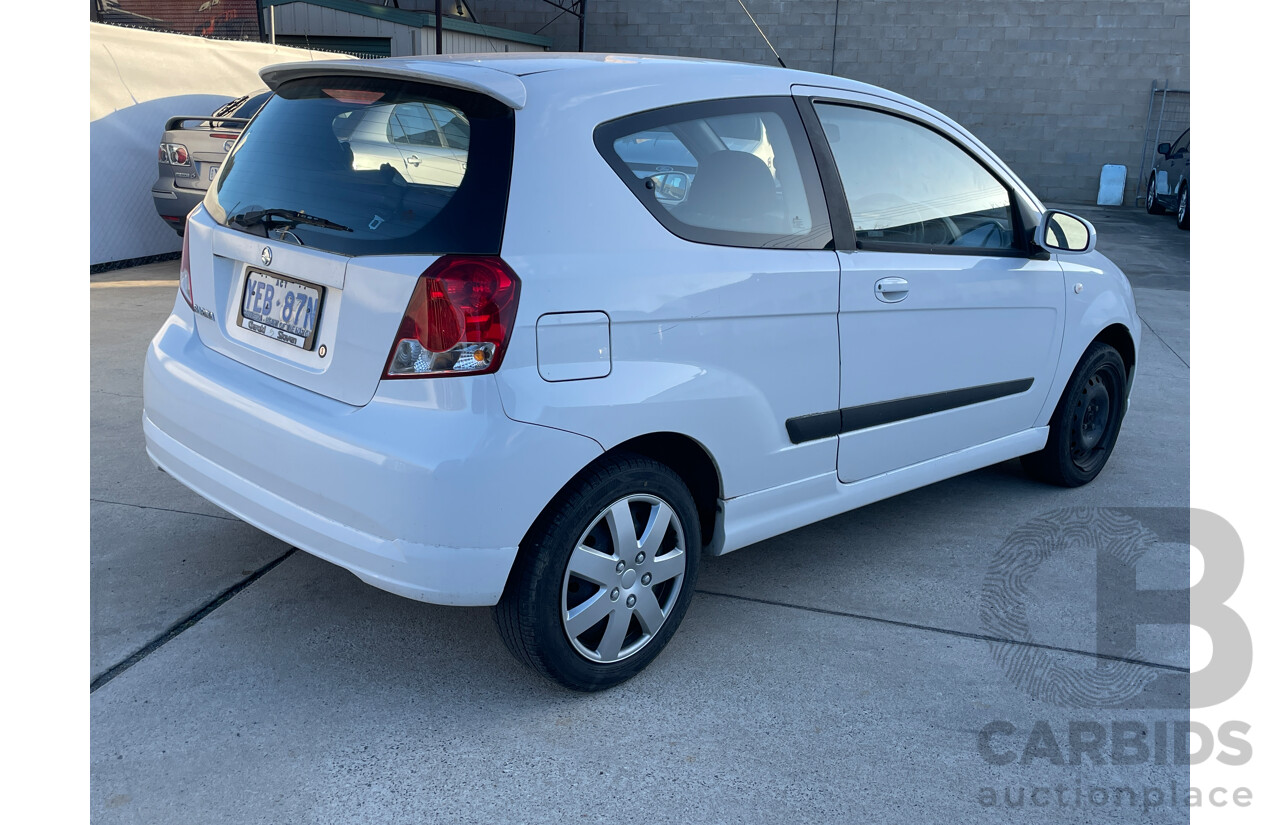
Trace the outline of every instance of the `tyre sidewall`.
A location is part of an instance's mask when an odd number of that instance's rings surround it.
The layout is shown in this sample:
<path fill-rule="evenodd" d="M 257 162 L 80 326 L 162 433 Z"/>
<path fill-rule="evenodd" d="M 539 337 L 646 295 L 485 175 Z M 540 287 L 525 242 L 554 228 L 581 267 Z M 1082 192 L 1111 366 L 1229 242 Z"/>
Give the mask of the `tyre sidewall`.
<path fill-rule="evenodd" d="M 1156 193 L 1156 179 L 1153 172 L 1149 179 L 1146 195 L 1146 211 L 1150 214 L 1156 215 L 1163 214 L 1165 210 L 1159 201 L 1158 193 Z"/>
<path fill-rule="evenodd" d="M 1051 422 L 1049 439 L 1046 448 L 1060 484 L 1071 487 L 1080 486 L 1091 481 L 1105 468 L 1118 437 L 1127 408 L 1128 400 L 1127 372 L 1122 358 L 1112 346 L 1096 342 L 1085 353 L 1064 390 Z M 1084 472 L 1073 461 L 1071 455 L 1071 400 L 1080 394 L 1090 377 L 1107 363 L 1117 369 L 1121 379 L 1122 397 L 1113 401 L 1116 419 L 1111 426 L 1105 442 L 1106 458 L 1091 472 Z"/>
<path fill-rule="evenodd" d="M 697 511 L 687 487 L 675 472 L 652 460 L 637 457 L 619 462 L 614 473 L 588 475 L 579 486 L 548 508 L 548 516 L 530 532 L 530 540 L 521 548 L 510 596 L 519 600 L 519 611 L 532 635 L 533 655 L 541 672 L 576 690 L 598 690 L 627 680 L 642 670 L 659 655 L 682 621 L 692 598 L 702 543 Z M 561 613 L 562 584 L 571 554 L 584 530 L 610 505 L 625 496 L 642 493 L 664 499 L 680 519 L 685 541 L 686 566 L 681 588 L 670 614 L 654 638 L 638 652 L 618 662 L 603 664 L 588 660 L 573 647 L 564 628 Z"/>

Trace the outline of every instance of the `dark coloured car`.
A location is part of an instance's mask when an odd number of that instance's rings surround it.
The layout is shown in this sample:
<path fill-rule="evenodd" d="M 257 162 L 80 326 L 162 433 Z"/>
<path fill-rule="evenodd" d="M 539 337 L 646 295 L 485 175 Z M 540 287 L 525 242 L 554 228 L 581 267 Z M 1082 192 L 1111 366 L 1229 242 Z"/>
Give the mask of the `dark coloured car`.
<path fill-rule="evenodd" d="M 1146 204 L 1147 211 L 1152 214 L 1161 214 L 1171 210 L 1175 212 L 1178 228 L 1189 231 L 1190 223 L 1189 192 L 1189 128 L 1172 144 L 1160 143 L 1147 185 Z"/>
<path fill-rule="evenodd" d="M 174 116 L 168 120 L 158 150 L 158 178 L 151 188 L 157 212 L 180 236 L 184 232 L 186 215 L 200 203 L 227 154 L 248 122 L 273 93 L 265 89 L 235 99 L 221 106 L 209 115 Z"/>

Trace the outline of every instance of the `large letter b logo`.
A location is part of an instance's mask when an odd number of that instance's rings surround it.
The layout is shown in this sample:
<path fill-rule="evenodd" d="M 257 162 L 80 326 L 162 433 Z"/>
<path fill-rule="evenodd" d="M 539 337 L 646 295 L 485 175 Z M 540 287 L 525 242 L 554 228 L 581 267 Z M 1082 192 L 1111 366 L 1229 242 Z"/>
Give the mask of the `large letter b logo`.
<path fill-rule="evenodd" d="M 984 585 L 981 608 L 982 626 L 994 637 L 989 647 L 1009 678 L 1036 698 L 1072 707 L 1150 708 L 1205 707 L 1227 700 L 1243 686 L 1251 667 L 1251 638 L 1242 618 L 1224 604 L 1239 584 L 1243 573 L 1243 549 L 1238 535 L 1224 519 L 1206 511 L 1175 508 L 1076 508 L 1050 512 L 1018 528 L 995 554 Z M 1029 629 L 1036 610 L 1030 586 L 1036 571 L 1057 553 L 1091 551 L 1096 560 L 1096 643 L 1093 657 L 1064 650 L 1056 639 L 1033 639 Z M 1138 649 L 1139 626 L 1168 625 L 1188 630 L 1191 620 L 1209 633 L 1214 645 L 1210 664 L 1192 676 L 1188 698 L 1188 672 L 1182 661 L 1155 661 Z M 1204 555 L 1204 575 L 1194 588 L 1154 589 L 1139 587 L 1138 562 L 1158 542 L 1186 545 L 1189 540 Z"/>

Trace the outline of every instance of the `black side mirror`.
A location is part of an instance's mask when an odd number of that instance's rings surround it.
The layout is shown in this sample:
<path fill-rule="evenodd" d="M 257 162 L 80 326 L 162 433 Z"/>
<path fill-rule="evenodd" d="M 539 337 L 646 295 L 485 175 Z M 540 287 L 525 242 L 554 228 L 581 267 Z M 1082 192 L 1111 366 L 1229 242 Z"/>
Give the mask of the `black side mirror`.
<path fill-rule="evenodd" d="M 1158 153 L 1167 157 L 1170 153 L 1171 147 L 1170 143 L 1165 142 L 1161 143 L 1157 146 L 1157 151 Z"/>

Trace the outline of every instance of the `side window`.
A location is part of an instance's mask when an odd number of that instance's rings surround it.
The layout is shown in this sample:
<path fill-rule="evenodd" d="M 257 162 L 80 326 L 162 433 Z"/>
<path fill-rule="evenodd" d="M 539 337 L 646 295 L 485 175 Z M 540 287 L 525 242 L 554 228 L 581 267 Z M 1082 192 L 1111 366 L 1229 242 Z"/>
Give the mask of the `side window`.
<path fill-rule="evenodd" d="M 815 103 L 815 108 L 835 158 L 850 209 L 859 248 L 911 251 L 945 248 L 949 251 L 1017 249 L 1014 217 L 1009 190 L 962 148 L 931 129 L 902 117 L 846 105 Z"/>
<path fill-rule="evenodd" d="M 1180 136 L 1171 151 L 1171 155 L 1189 154 L 1189 129 Z"/>
<path fill-rule="evenodd" d="M 690 241 L 733 246 L 820 249 L 831 243 L 831 233 L 815 163 L 792 99 L 747 98 L 682 105 L 628 117 L 597 127 L 595 139 L 598 150 L 641 202 L 671 233 Z"/>
<path fill-rule="evenodd" d="M 430 114 L 437 133 L 435 137 L 437 141 L 431 145 L 440 145 L 455 149 L 468 150 L 470 138 L 470 127 L 462 113 L 442 106 L 428 104 L 426 108 Z"/>
<path fill-rule="evenodd" d="M 435 128 L 427 109 L 421 102 L 395 105 L 388 123 L 388 137 L 393 143 L 416 145 L 440 145 Z"/>

